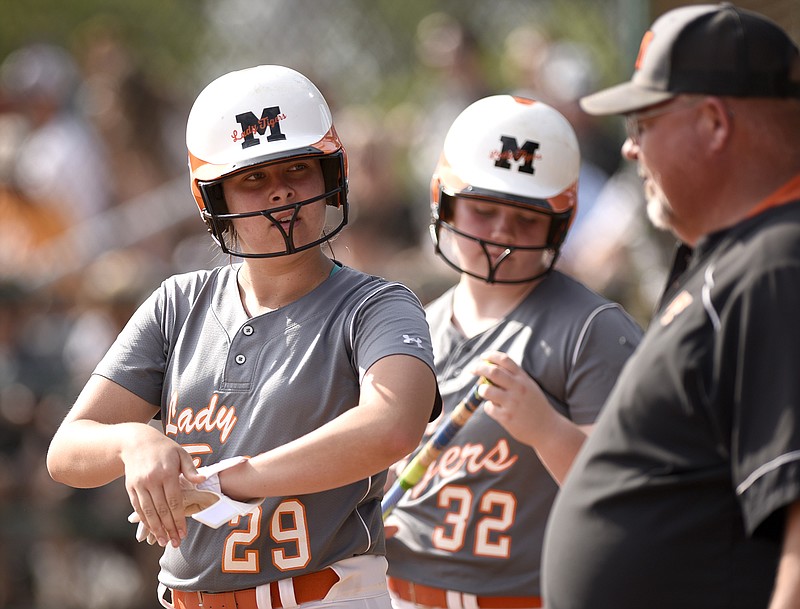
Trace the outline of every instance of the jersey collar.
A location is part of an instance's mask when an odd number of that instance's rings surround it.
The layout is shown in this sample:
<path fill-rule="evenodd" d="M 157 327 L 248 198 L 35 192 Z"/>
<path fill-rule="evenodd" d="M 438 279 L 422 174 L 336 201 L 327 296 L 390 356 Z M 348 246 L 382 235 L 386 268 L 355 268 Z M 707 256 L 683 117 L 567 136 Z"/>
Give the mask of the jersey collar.
<path fill-rule="evenodd" d="M 769 209 L 800 200 L 800 174 L 798 174 L 760 202 L 747 214 L 746 218 L 751 218 Z"/>

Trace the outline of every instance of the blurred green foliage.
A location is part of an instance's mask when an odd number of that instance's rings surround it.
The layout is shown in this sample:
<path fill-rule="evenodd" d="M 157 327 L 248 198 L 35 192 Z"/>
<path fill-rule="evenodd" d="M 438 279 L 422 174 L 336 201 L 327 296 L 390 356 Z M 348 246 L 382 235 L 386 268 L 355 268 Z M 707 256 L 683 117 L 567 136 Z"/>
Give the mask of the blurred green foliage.
<path fill-rule="evenodd" d="M 191 68 L 202 53 L 208 22 L 203 12 L 203 2 L 196 0 L 15 0 L 0 0 L 0 58 L 4 57 L 16 48 L 32 42 L 49 42 L 59 44 L 75 52 L 86 46 L 87 38 L 104 29 L 111 29 L 128 44 L 147 71 L 155 77 L 169 80 Z"/>
<path fill-rule="evenodd" d="M 418 70 L 415 44 L 418 25 L 429 13 L 444 12 L 470 28 L 481 46 L 481 60 L 490 85 L 501 88 L 507 85 L 500 67 L 504 36 L 513 28 L 530 22 L 554 36 L 583 41 L 592 47 L 605 79 L 618 77 L 618 14 L 630 0 L 408 0 L 315 0 L 311 3 L 285 0 L 242 1 L 238 0 L 0 0 L 0 59 L 27 42 L 44 41 L 58 43 L 78 53 L 99 30 L 110 29 L 127 44 L 150 77 L 193 95 L 199 86 L 224 71 L 258 63 L 298 64 L 297 52 L 304 50 L 307 56 L 296 67 L 321 81 L 322 87 L 349 103 L 358 99 L 391 105 L 406 94 L 410 86 L 429 86 L 425 72 Z M 359 90 L 335 79 L 342 73 L 353 74 L 361 70 L 364 80 L 354 79 Z"/>

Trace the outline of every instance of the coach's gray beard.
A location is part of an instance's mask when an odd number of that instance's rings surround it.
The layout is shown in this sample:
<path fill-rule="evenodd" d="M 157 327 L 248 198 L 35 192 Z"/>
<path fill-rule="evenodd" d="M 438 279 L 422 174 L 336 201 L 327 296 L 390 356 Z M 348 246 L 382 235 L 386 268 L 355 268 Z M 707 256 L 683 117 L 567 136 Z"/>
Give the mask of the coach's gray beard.
<path fill-rule="evenodd" d="M 648 217 L 652 224 L 658 229 L 667 231 L 671 229 L 671 209 L 668 201 L 662 189 L 656 185 L 654 181 L 646 175 L 645 175 L 640 168 L 639 173 L 644 179 L 644 195 L 646 203 L 646 208 Z"/>

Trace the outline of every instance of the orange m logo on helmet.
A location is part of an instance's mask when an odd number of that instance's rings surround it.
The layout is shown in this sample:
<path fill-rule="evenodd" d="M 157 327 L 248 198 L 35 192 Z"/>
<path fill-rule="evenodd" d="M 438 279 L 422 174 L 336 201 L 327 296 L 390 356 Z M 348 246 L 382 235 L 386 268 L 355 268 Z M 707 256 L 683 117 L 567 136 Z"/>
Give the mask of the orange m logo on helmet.
<path fill-rule="evenodd" d="M 236 115 L 236 120 L 240 125 L 242 129 L 241 135 L 237 130 L 234 130 L 231 136 L 234 142 L 242 140 L 242 148 L 247 148 L 259 144 L 260 140 L 255 135 L 264 136 L 268 128 L 270 133 L 266 141 L 286 140 L 286 136 L 281 132 L 280 121 L 286 118 L 286 114 L 282 114 L 278 106 L 271 107 L 264 108 L 260 119 L 252 112 L 241 113 Z"/>

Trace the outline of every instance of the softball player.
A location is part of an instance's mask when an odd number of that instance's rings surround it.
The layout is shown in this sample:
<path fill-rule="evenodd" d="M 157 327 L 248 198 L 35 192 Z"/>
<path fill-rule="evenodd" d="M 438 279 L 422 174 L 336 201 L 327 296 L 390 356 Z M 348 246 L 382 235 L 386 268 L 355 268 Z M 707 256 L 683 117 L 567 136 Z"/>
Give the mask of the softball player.
<path fill-rule="evenodd" d="M 436 393 L 430 339 L 422 306 L 407 288 L 343 267 L 322 253 L 321 245 L 347 222 L 347 158 L 322 95 L 305 76 L 281 66 L 260 66 L 220 76 L 200 93 L 188 117 L 187 134 L 192 190 L 207 228 L 222 251 L 243 261 L 169 278 L 141 305 L 97 368 L 51 443 L 47 464 L 54 479 L 76 487 L 96 487 L 122 476 L 143 532 L 165 548 L 161 563 L 159 597 L 164 607 L 262 609 L 276 606 L 389 608 L 380 503 L 388 466 L 417 445 L 432 411 Z M 188 509 L 183 498 L 197 492 L 212 501 Z M 147 423 L 160 414 L 161 430 Z"/>
<path fill-rule="evenodd" d="M 457 285 L 427 307 L 439 385 L 447 414 L 463 399 L 480 374 L 492 382 L 478 391 L 488 402 L 476 412 L 387 518 L 387 528 L 397 532 L 387 541 L 389 585 L 395 607 L 541 607 L 539 559 L 546 518 L 559 486 L 625 361 L 639 342 L 641 330 L 621 308 L 553 268 L 575 210 L 579 159 L 577 139 L 568 121 L 550 106 L 530 100 L 500 94 L 479 100 L 463 111 L 450 128 L 432 182 L 432 233 L 437 253 L 461 274 Z M 537 382 L 550 398 L 550 404 L 541 409 L 527 396 Z"/>

